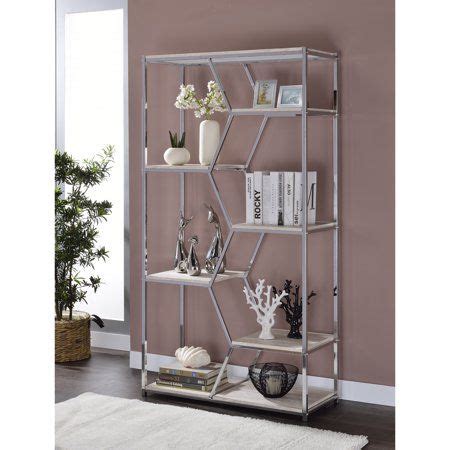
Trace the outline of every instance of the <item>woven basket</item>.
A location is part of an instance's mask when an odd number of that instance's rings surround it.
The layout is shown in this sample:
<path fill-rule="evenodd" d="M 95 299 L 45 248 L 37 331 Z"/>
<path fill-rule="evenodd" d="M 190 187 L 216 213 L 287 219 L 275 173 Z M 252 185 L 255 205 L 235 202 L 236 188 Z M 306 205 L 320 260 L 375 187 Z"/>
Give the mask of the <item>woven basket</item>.
<path fill-rule="evenodd" d="M 91 356 L 90 343 L 90 314 L 79 311 L 73 311 L 72 320 L 68 321 L 68 312 L 63 314 L 63 319 L 59 321 L 55 320 L 55 362 L 60 362 L 77 361 L 89 358 Z"/>

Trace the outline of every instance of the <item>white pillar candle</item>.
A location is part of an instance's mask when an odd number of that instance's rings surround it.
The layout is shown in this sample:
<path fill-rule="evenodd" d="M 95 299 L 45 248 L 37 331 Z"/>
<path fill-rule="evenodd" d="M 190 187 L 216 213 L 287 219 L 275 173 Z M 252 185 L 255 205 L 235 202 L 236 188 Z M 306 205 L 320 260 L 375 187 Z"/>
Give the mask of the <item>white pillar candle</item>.
<path fill-rule="evenodd" d="M 267 394 L 272 395 L 277 395 L 281 393 L 282 387 L 282 380 L 280 376 L 274 375 L 269 375 L 266 380 L 266 390 Z"/>

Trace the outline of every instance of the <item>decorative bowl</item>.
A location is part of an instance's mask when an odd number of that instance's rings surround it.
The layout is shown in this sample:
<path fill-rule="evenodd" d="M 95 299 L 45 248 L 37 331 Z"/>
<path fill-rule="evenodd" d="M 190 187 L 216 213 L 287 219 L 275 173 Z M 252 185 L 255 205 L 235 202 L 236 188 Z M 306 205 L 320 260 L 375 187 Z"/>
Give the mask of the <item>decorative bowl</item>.
<path fill-rule="evenodd" d="M 288 393 L 294 385 L 298 375 L 298 368 L 292 365 L 273 362 L 263 363 L 254 364 L 249 367 L 249 376 L 254 386 L 264 397 L 271 398 L 278 398 L 282 397 Z"/>

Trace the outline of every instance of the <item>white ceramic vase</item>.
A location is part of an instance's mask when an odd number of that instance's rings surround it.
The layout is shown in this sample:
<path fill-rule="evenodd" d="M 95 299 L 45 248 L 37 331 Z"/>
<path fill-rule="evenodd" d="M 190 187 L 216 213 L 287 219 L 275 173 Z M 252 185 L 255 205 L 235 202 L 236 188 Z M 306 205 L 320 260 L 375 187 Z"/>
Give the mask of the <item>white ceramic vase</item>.
<path fill-rule="evenodd" d="M 185 148 L 175 148 L 171 147 L 166 150 L 164 154 L 164 158 L 165 162 L 169 165 L 184 165 L 190 161 L 190 155 L 189 151 Z"/>
<path fill-rule="evenodd" d="M 200 123 L 199 142 L 199 161 L 201 165 L 209 165 L 213 158 L 217 148 L 219 144 L 220 136 L 220 126 L 218 122 L 214 120 L 205 120 Z"/>

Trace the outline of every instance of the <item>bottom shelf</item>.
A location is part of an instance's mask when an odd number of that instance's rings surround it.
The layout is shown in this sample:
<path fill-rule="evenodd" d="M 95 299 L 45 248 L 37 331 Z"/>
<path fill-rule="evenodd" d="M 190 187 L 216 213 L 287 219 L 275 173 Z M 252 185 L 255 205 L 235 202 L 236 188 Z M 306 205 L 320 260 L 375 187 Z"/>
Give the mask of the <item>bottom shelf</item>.
<path fill-rule="evenodd" d="M 209 392 L 182 389 L 168 386 L 157 385 L 156 382 L 148 385 L 145 390 L 149 392 L 183 397 L 229 404 L 253 408 L 284 412 L 296 414 L 302 414 L 302 387 L 297 383 L 288 394 L 280 398 L 266 398 L 257 391 L 249 380 L 242 382 L 235 380 L 229 380 L 231 382 L 221 388 L 220 392 L 216 393 L 213 399 L 209 398 Z M 334 392 L 329 390 L 309 387 L 309 410 L 310 412 L 335 397 Z"/>

